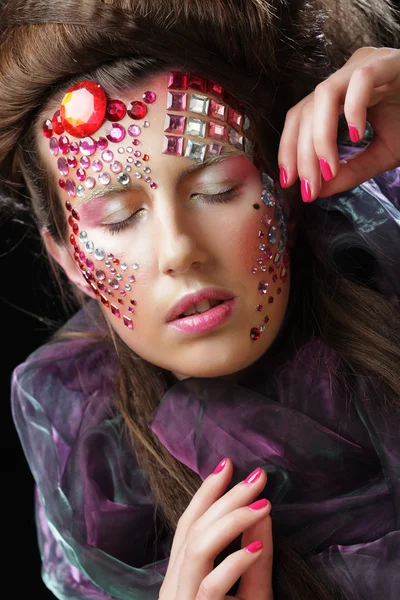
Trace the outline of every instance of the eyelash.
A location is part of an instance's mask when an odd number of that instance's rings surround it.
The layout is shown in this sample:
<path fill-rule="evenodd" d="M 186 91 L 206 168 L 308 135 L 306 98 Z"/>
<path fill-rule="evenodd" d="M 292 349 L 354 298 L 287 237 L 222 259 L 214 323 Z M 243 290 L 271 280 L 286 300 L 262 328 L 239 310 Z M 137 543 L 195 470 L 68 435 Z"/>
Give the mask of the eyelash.
<path fill-rule="evenodd" d="M 137 219 L 137 214 L 141 211 L 139 210 L 126 219 L 120 222 L 116 223 L 108 224 L 104 224 L 103 227 L 113 235 L 122 231 L 126 229 Z M 211 202 L 228 202 L 232 200 L 237 194 L 238 186 L 217 194 L 209 195 L 196 194 L 196 196 L 203 196 L 208 198 L 212 198 Z"/>

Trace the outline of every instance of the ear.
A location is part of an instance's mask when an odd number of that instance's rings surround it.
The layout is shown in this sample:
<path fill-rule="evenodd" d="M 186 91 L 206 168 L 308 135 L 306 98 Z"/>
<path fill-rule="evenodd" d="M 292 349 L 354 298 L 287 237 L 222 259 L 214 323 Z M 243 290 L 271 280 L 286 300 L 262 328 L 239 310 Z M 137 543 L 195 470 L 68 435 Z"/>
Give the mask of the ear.
<path fill-rule="evenodd" d="M 41 232 L 42 239 L 48 253 L 62 268 L 71 282 L 75 285 L 84 293 L 92 298 L 96 298 L 96 296 L 90 285 L 87 283 L 73 257 L 66 247 L 57 243 L 46 228 L 43 228 Z"/>

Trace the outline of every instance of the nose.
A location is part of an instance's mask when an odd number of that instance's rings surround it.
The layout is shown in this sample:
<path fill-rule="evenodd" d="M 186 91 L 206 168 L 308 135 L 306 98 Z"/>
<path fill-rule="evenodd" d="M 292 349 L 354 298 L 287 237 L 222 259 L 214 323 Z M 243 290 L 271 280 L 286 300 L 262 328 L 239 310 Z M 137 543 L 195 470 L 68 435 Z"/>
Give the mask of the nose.
<path fill-rule="evenodd" d="M 193 222 L 191 222 L 191 215 L 187 214 L 183 215 L 180 211 L 172 210 L 168 211 L 168 215 L 164 213 L 162 219 L 159 223 L 159 241 L 158 245 L 159 261 L 159 271 L 165 274 L 171 275 L 175 273 L 181 274 L 188 272 L 192 268 L 199 268 L 207 259 L 207 255 L 200 237 L 196 232 L 196 228 Z"/>

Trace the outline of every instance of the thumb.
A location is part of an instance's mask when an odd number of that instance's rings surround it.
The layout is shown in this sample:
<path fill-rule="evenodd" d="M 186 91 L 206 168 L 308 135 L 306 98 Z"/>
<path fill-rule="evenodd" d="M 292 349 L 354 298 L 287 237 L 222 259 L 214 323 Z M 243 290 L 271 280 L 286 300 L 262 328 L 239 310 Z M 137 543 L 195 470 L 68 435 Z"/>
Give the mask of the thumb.
<path fill-rule="evenodd" d="M 322 184 L 318 197 L 327 197 L 351 189 L 372 178 L 388 170 L 398 167 L 400 163 L 400 159 L 395 157 L 390 151 L 382 138 L 376 137 L 367 147 L 348 157 L 341 161 L 339 171 L 335 178 L 327 182 L 321 178 Z"/>
<path fill-rule="evenodd" d="M 272 579 L 273 550 L 272 529 L 272 520 L 269 513 L 263 520 L 246 529 L 242 535 L 241 546 L 243 548 L 255 540 L 260 540 L 263 544 L 263 548 L 259 557 L 242 575 L 240 579 L 240 584 L 235 596 L 244 600 L 273 600 Z"/>

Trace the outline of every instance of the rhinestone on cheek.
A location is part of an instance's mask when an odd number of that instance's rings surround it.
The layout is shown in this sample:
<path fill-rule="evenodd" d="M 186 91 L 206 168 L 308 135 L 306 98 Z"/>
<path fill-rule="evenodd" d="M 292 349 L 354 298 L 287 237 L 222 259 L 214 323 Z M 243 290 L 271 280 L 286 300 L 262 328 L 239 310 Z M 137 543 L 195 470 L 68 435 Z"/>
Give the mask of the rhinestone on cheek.
<path fill-rule="evenodd" d="M 57 138 L 53 137 L 50 140 L 49 145 L 50 151 L 53 156 L 58 156 L 60 150 L 59 148 L 59 144 Z"/>
<path fill-rule="evenodd" d="M 70 197 L 75 197 L 76 193 L 76 187 L 75 183 L 72 179 L 68 178 L 66 181 L 66 190 Z"/>
<path fill-rule="evenodd" d="M 110 167 L 111 171 L 117 174 L 121 172 L 123 168 L 122 164 L 118 161 L 114 161 Z"/>
<path fill-rule="evenodd" d="M 98 172 L 102 171 L 103 167 L 103 163 L 99 160 L 97 159 L 93 161 L 92 166 L 92 170 L 96 172 Z"/>
<path fill-rule="evenodd" d="M 101 156 L 103 161 L 109 163 L 113 161 L 114 157 L 114 155 L 112 151 L 108 149 L 108 150 L 103 151 Z"/>
<path fill-rule="evenodd" d="M 97 149 L 102 150 L 103 150 L 107 149 L 108 145 L 108 141 L 106 138 L 102 137 L 101 137 L 96 141 L 96 145 Z"/>
<path fill-rule="evenodd" d="M 266 294 L 268 291 L 268 282 L 264 281 L 260 281 L 258 287 L 258 291 L 262 294 Z"/>
<path fill-rule="evenodd" d="M 123 318 L 124 325 L 128 327 L 129 329 L 133 329 L 133 324 L 132 320 L 128 317 L 124 315 Z"/>
<path fill-rule="evenodd" d="M 250 332 L 250 335 L 251 339 L 256 340 L 258 340 L 260 337 L 260 329 L 256 328 L 252 328 Z"/>
<path fill-rule="evenodd" d="M 103 184 L 103 185 L 107 185 L 110 183 L 111 179 L 110 174 L 105 172 L 103 172 L 99 174 L 98 178 L 99 182 Z"/>

